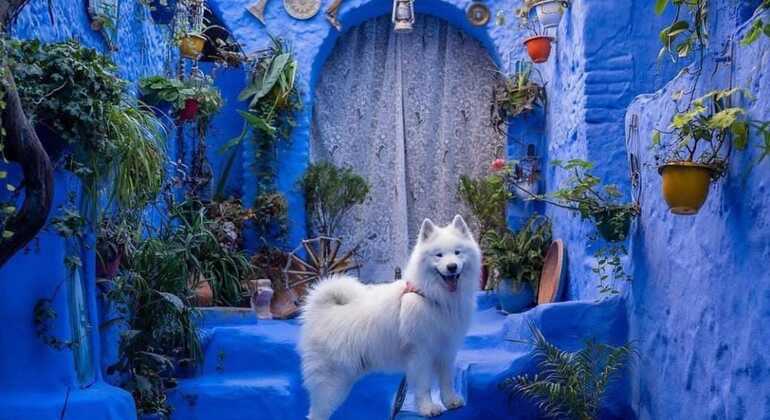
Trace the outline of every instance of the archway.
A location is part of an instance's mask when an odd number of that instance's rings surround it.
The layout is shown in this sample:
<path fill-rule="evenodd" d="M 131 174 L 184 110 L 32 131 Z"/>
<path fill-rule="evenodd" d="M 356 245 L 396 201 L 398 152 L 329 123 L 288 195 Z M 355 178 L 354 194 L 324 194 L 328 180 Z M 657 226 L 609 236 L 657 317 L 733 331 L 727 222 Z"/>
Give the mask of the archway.
<path fill-rule="evenodd" d="M 461 174 L 476 176 L 486 173 L 492 156 L 504 143 L 504 136 L 493 129 L 490 116 L 490 105 L 497 76 L 492 58 L 479 42 L 461 30 L 435 17 L 418 15 L 413 33 L 394 35 L 388 15 L 362 23 L 339 38 L 321 73 L 315 92 L 310 150 L 311 160 L 329 160 L 340 166 L 349 166 L 368 179 L 371 185 L 370 199 L 353 212 L 341 235 L 348 245 L 359 244 L 364 264 L 362 276 L 367 281 L 384 281 L 392 278 L 394 267 L 404 263 L 422 219 L 428 217 L 439 223 L 447 223 L 455 213 L 466 214 L 456 197 L 457 180 Z"/>

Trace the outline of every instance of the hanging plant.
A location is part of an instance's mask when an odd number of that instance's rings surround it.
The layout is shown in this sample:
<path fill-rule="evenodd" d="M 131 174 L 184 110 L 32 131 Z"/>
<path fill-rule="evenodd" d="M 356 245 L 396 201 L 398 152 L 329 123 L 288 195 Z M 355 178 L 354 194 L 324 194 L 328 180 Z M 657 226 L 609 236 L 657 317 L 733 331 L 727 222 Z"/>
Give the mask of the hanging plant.
<path fill-rule="evenodd" d="M 164 107 L 170 104 L 172 115 L 180 122 L 186 122 L 196 120 L 208 123 L 212 116 L 219 112 L 224 103 L 219 91 L 213 84 L 213 80 L 208 76 L 202 76 L 202 80 L 198 82 L 189 80 L 185 81 L 174 78 L 169 78 L 162 76 L 151 76 L 140 80 L 139 85 L 144 101 L 152 105 Z"/>
<path fill-rule="evenodd" d="M 750 45 L 757 41 L 763 33 L 766 37 L 770 37 L 770 20 L 766 21 L 761 18 L 756 18 L 756 19 L 745 35 L 741 42 L 741 45 L 746 46 Z M 770 0 L 764 0 L 757 8 L 754 13 L 754 16 L 758 16 L 770 10 Z"/>
<path fill-rule="evenodd" d="M 500 132 L 503 124 L 511 118 L 531 112 L 537 107 L 544 107 L 546 102 L 546 93 L 545 88 L 532 80 L 532 71 L 531 66 L 519 65 L 517 71 L 513 76 L 504 78 L 494 91 L 493 96 L 493 122 Z"/>
<path fill-rule="evenodd" d="M 667 55 L 675 62 L 688 56 L 693 51 L 699 51 L 700 64 L 702 68 L 703 54 L 708 42 L 708 0 L 656 0 L 655 7 L 656 14 L 662 15 L 670 5 L 675 9 L 675 19 L 658 34 L 662 45 L 659 54 L 659 58 Z M 689 15 L 689 20 L 682 16 Z"/>
<path fill-rule="evenodd" d="M 163 131 L 160 123 L 148 110 L 124 94 L 126 82 L 116 76 L 116 67 L 108 58 L 91 49 L 83 47 L 75 41 L 48 44 L 32 41 L 9 41 L 8 54 L 24 109 L 35 124 L 36 132 L 52 160 L 64 161 L 66 167 L 82 179 L 89 194 L 91 205 L 95 210 L 99 192 L 105 191 L 125 206 L 142 205 L 153 198 L 158 192 L 165 156 L 163 152 Z"/>
<path fill-rule="evenodd" d="M 741 89 L 714 90 L 694 100 L 686 111 L 673 115 L 668 132 L 656 130 L 651 143 L 657 150 L 656 160 L 664 160 L 658 169 L 663 179 L 663 195 L 673 213 L 683 215 L 696 214 L 707 198 L 710 183 L 727 174 L 729 156 L 733 147 L 738 150 L 745 150 L 748 145 L 750 128 L 756 129 L 764 140 L 764 146 L 757 163 L 770 153 L 770 122 L 762 122 L 747 119 L 745 108 L 731 105 L 737 95 L 748 93 Z M 679 93 L 673 99 L 680 100 L 683 94 Z M 669 135 L 667 141 L 663 141 L 662 134 Z"/>

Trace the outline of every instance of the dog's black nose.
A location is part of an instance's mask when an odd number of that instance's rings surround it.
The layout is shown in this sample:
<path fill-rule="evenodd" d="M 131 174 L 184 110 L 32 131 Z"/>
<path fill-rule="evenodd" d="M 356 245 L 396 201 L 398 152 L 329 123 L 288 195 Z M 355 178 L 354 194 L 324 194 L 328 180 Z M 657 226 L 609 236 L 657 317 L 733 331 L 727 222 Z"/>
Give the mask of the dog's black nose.
<path fill-rule="evenodd" d="M 451 263 L 447 265 L 447 270 L 452 273 L 454 273 L 456 272 L 458 267 L 456 263 Z"/>

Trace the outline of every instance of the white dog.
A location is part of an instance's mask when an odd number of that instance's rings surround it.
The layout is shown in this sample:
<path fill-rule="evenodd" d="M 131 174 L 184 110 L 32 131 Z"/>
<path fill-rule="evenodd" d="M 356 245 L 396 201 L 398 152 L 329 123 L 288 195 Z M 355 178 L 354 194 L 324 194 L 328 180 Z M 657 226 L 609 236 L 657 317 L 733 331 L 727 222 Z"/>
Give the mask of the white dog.
<path fill-rule="evenodd" d="M 378 285 L 366 285 L 349 276 L 337 276 L 322 281 L 307 297 L 302 317 L 303 323 L 299 345 L 305 386 L 310 394 L 309 420 L 327 420 L 345 399 L 355 381 L 368 372 L 405 372 L 408 384 L 414 393 L 418 412 L 424 416 L 440 415 L 444 408 L 432 401 L 431 388 L 435 378 L 439 382 L 441 400 L 446 410 L 464 406 L 464 400 L 453 388 L 454 360 L 468 329 L 475 304 L 474 296 L 480 276 L 480 249 L 463 219 L 458 214 L 450 225 L 440 228 L 427 219 L 422 223 L 417 242 L 404 271 L 404 280 Z"/>

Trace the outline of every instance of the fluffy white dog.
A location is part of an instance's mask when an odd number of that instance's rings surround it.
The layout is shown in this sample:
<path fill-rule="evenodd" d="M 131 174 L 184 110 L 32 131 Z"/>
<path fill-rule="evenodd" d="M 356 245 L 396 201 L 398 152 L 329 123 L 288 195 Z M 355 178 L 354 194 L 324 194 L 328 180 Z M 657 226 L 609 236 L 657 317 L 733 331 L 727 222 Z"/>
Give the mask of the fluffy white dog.
<path fill-rule="evenodd" d="M 349 276 L 337 276 L 322 281 L 307 297 L 302 317 L 303 323 L 299 345 L 305 387 L 309 391 L 311 403 L 308 420 L 327 420 L 345 399 L 355 381 L 369 372 L 405 372 L 408 384 L 414 393 L 419 413 L 424 416 L 438 416 L 444 409 L 432 400 L 431 388 L 435 378 L 439 384 L 441 401 L 447 410 L 464 406 L 464 400 L 453 388 L 454 360 L 468 329 L 475 304 L 474 296 L 480 276 L 480 249 L 463 219 L 458 215 L 448 227 L 437 227 L 428 218 L 422 223 L 417 242 L 404 271 L 404 280 L 378 285 L 366 285 Z"/>

